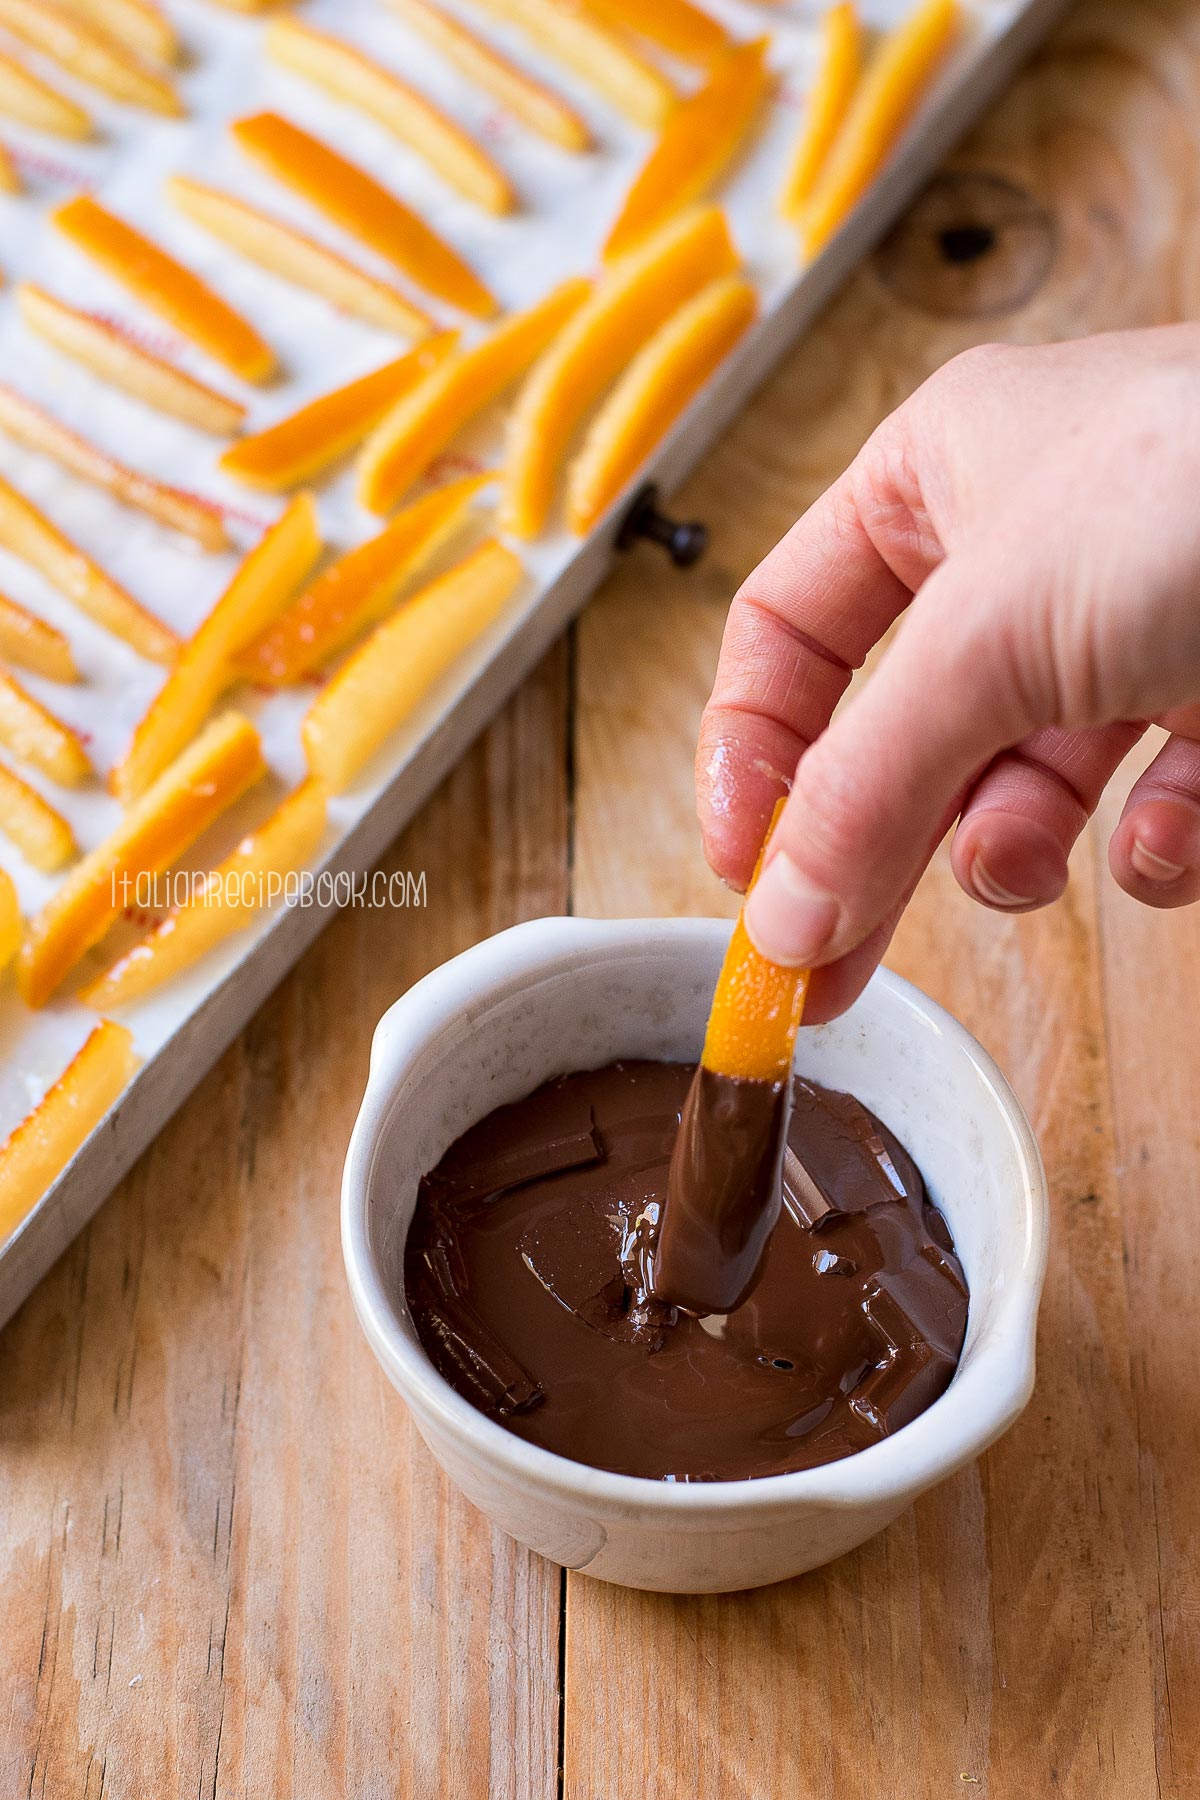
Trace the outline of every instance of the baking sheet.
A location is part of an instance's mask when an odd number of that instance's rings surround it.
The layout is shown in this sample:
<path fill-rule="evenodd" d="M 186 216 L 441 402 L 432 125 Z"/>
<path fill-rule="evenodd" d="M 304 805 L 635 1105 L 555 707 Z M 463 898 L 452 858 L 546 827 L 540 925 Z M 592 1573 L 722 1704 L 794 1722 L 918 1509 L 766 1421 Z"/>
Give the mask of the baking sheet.
<path fill-rule="evenodd" d="M 303 17 L 358 43 L 426 91 L 487 144 L 515 181 L 524 209 L 514 219 L 493 219 L 459 197 L 391 135 L 255 53 L 262 24 L 193 0 L 167 6 L 188 50 L 180 84 L 190 116 L 160 121 L 73 87 L 104 132 L 96 145 L 64 145 L 5 126 L 28 191 L 0 204 L 0 259 L 9 282 L 0 302 L 2 378 L 132 464 L 222 503 L 236 550 L 213 556 L 0 437 L 0 470 L 176 631 L 190 633 L 218 596 L 243 553 L 283 504 L 240 488 L 214 468 L 221 442 L 154 413 L 96 381 L 22 327 L 11 284 L 27 276 L 75 303 L 144 326 L 145 341 L 248 404 L 251 431 L 397 354 L 397 341 L 244 263 L 173 210 L 162 194 L 169 173 L 190 173 L 259 202 L 392 281 L 396 271 L 310 211 L 236 152 L 224 129 L 230 120 L 264 107 L 282 111 L 370 169 L 421 212 L 468 257 L 507 309 L 531 303 L 564 276 L 588 268 L 649 141 L 521 37 L 479 17 L 483 32 L 570 97 L 595 131 L 597 151 L 575 157 L 522 130 L 375 0 L 313 0 Z M 345 794 L 334 798 L 318 867 L 327 877 L 304 907 L 275 908 L 178 980 L 121 1013 L 146 1064 L 117 1105 L 0 1253 L 1 1324 L 348 893 L 346 877 L 366 870 L 593 590 L 611 557 L 619 506 L 584 543 L 559 530 L 520 550 L 529 574 L 515 600 Z M 777 217 L 774 204 L 815 62 L 820 4 L 762 7 L 715 0 L 710 7 L 741 37 L 770 31 L 780 97 L 722 200 L 763 303 L 762 319 L 660 449 L 652 471 L 670 492 L 1061 7 L 1061 0 L 977 0 L 967 35 L 892 162 L 848 227 L 810 269 L 798 270 L 794 237 Z M 266 390 L 241 385 L 157 323 L 47 225 L 47 207 L 86 187 L 205 275 L 279 351 L 284 377 Z M 164 673 L 89 622 L 31 570 L 0 551 L 0 587 L 67 632 L 84 678 L 74 689 L 21 673 L 29 688 L 84 734 L 101 774 L 121 752 Z M 65 994 L 36 1014 L 21 1005 L 10 975 L 0 986 L 0 1138 L 29 1111 L 82 1043 L 96 1016 Z M 259 724 L 272 775 L 204 837 L 190 861 L 208 867 L 304 773 L 298 729 L 312 686 L 268 696 L 239 688 L 230 700 Z M 84 850 L 103 839 L 119 815 L 99 781 L 71 793 L 21 769 L 70 820 Z M 333 554 L 364 538 L 380 524 L 356 506 L 350 469 L 320 487 L 321 528 Z M 500 416 L 486 418 L 454 445 L 449 467 L 495 465 Z M 0 841 L 0 857 L 30 914 L 56 886 Z M 901 17 L 909 0 L 879 0 L 862 8 L 872 26 Z M 112 939 L 83 964 L 80 980 L 112 961 Z"/>

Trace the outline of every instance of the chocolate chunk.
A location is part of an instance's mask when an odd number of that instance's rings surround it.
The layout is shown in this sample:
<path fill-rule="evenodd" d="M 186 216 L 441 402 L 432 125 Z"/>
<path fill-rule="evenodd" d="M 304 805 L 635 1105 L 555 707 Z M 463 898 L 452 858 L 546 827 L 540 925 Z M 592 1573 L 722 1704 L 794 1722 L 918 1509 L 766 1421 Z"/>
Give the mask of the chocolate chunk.
<path fill-rule="evenodd" d="M 503 1417 L 531 1408 L 543 1398 L 539 1387 L 471 1310 L 460 1304 L 453 1310 L 427 1306 L 422 1315 L 422 1325 L 440 1348 L 444 1362 L 453 1368 L 459 1378 L 455 1384 L 479 1407 Z"/>
<path fill-rule="evenodd" d="M 905 1296 L 905 1271 L 897 1277 L 879 1277 L 868 1283 L 863 1310 L 885 1353 L 879 1363 L 852 1391 L 850 1403 L 855 1412 L 882 1435 L 888 1435 L 922 1412 L 948 1383 L 957 1361 L 957 1349 L 952 1356 L 942 1351 L 927 1336 L 941 1321 L 922 1306 L 920 1324 L 916 1319 L 923 1283 L 918 1279 L 914 1287 L 911 1269 Z"/>
<path fill-rule="evenodd" d="M 783 1205 L 797 1222 L 810 1227 L 832 1210 L 829 1200 L 789 1145 L 785 1144 L 782 1171 Z"/>
<path fill-rule="evenodd" d="M 440 1241 L 429 1246 L 421 1254 L 431 1281 L 441 1298 L 448 1303 L 461 1298 L 466 1284 L 466 1278 L 461 1257 L 452 1241 Z"/>
<path fill-rule="evenodd" d="M 807 1173 L 831 1206 L 843 1210 L 862 1210 L 871 1205 L 924 1191 L 920 1175 L 908 1152 L 874 1114 L 853 1096 L 821 1089 L 800 1078 L 796 1079 L 794 1104 L 801 1107 L 809 1097 L 820 1096 L 820 1104 L 805 1111 L 808 1124 L 803 1161 Z"/>
<path fill-rule="evenodd" d="M 553 1176 L 597 1161 L 603 1153 L 596 1136 L 591 1105 L 572 1096 L 566 1107 L 558 1110 L 543 1134 L 530 1134 L 511 1108 L 501 1108 L 484 1123 L 497 1122 L 485 1134 L 477 1126 L 460 1138 L 439 1164 L 437 1175 L 446 1202 L 462 1206 L 473 1202 L 491 1200 L 529 1182 Z"/>
<path fill-rule="evenodd" d="M 920 1257 L 937 1271 L 939 1275 L 953 1286 L 965 1301 L 968 1296 L 968 1290 L 961 1264 L 953 1251 L 953 1245 L 941 1214 L 928 1204 L 925 1209 L 925 1223 L 932 1240 L 921 1247 Z M 946 1237 L 934 1236 L 935 1223 Z"/>

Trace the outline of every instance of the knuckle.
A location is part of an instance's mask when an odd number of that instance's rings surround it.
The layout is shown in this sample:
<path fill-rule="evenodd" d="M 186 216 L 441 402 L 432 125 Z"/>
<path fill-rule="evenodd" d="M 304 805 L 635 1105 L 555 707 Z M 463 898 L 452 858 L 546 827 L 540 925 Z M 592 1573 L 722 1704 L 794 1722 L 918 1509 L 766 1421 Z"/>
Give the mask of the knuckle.
<path fill-rule="evenodd" d="M 983 383 L 992 383 L 998 375 L 1005 374 L 1023 360 L 1025 353 L 1018 347 L 995 341 L 986 341 L 969 347 L 953 356 L 923 384 L 931 390 L 953 390 L 972 389 Z"/>
<path fill-rule="evenodd" d="M 927 510 L 922 472 L 922 435 L 913 416 L 903 407 L 881 424 L 850 468 L 846 485 L 846 504 L 883 560 L 903 579 L 919 580 L 921 573 L 938 562 L 943 551 Z"/>

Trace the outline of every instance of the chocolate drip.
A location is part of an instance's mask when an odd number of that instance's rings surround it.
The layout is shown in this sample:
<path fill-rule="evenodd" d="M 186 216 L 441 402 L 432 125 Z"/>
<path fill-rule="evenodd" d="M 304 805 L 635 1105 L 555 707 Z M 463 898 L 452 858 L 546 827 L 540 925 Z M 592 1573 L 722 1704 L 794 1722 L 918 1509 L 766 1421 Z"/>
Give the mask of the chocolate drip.
<path fill-rule="evenodd" d="M 660 1299 L 695 1314 L 732 1312 L 745 1301 L 759 1276 L 763 1256 L 780 1212 L 790 1093 L 786 1084 L 728 1077 L 700 1065 L 691 1081 L 669 1169 L 667 1195 L 653 1270 L 653 1290 Z"/>
<path fill-rule="evenodd" d="M 705 1480 L 761 1476 L 828 1463 L 898 1431 L 945 1390 L 961 1352 L 969 1302 L 946 1222 L 928 1200 L 913 1159 L 858 1100 L 795 1081 L 779 1212 L 749 1298 L 737 1309 L 694 1316 L 656 1299 L 649 1279 L 672 1151 L 694 1071 L 685 1065 L 632 1062 L 559 1078 L 473 1126 L 423 1182 L 406 1249 L 405 1293 L 420 1339 L 438 1370 L 471 1402 L 526 1440 L 591 1465 L 658 1479 Z M 760 1258 L 756 1239 L 742 1238 L 743 1266 Z"/>

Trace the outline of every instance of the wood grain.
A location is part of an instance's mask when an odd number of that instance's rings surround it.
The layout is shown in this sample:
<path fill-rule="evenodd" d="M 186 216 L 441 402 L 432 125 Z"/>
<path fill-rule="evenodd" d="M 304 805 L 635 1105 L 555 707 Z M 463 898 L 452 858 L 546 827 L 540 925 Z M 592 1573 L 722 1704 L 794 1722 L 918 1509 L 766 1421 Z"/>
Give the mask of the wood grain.
<path fill-rule="evenodd" d="M 1033 1114 L 1047 1158 L 1055 1215 L 1036 1395 L 1023 1422 L 986 1457 L 830 1570 L 753 1595 L 678 1600 L 603 1588 L 553 1570 L 496 1535 L 442 1481 L 360 1338 L 343 1286 L 337 1242 L 337 1179 L 376 1016 L 413 978 L 480 935 L 535 913 L 731 912 L 734 903 L 704 868 L 692 812 L 692 748 L 731 590 L 888 410 L 949 355 L 987 337 L 1034 340 L 1200 313 L 1200 2 L 1086 0 L 743 417 L 679 502 L 714 527 L 709 560 L 687 577 L 637 553 L 386 859 L 427 874 L 428 910 L 403 917 L 355 910 L 326 934 L 0 1339 L 0 1660 L 12 1691 L 0 1724 L 0 1793 L 62 1800 L 458 1798 L 546 1800 L 560 1789 L 571 1800 L 642 1794 L 703 1800 L 1188 1799 L 1200 1790 L 1200 1419 L 1193 1401 L 1200 1141 L 1196 1046 L 1200 977 L 1195 918 L 1145 914 L 1111 888 L 1102 853 L 1118 795 L 1078 849 L 1068 898 L 1043 916 L 1003 922 L 969 907 L 939 856 L 889 959 L 959 1014 L 1003 1062 Z"/>

